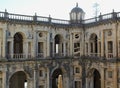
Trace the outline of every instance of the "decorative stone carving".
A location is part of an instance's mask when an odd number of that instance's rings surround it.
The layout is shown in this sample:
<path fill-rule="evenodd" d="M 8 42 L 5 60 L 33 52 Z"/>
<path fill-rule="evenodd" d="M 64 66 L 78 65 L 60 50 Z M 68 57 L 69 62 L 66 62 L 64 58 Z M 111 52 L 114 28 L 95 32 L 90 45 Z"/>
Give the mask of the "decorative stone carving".
<path fill-rule="evenodd" d="M 28 75 L 29 73 L 30 78 L 32 78 L 34 73 L 33 69 L 28 66 L 25 66 L 24 69 L 25 73 L 26 71 Z"/>

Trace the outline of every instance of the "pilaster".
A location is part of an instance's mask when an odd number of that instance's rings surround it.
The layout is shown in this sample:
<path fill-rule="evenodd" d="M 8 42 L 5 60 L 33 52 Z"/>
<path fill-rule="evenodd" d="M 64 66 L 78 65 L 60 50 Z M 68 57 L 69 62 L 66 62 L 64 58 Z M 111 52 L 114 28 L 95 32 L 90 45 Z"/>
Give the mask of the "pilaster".
<path fill-rule="evenodd" d="M 0 40 L 0 57 L 2 57 L 2 49 L 1 42 L 1 38 Z"/>
<path fill-rule="evenodd" d="M 101 71 L 101 88 L 105 88 L 105 75 L 104 68 L 102 68 Z"/>
<path fill-rule="evenodd" d="M 35 57 L 36 57 L 37 53 L 38 49 L 37 51 L 37 44 L 38 46 L 37 39 L 36 35 L 37 35 L 36 31 L 34 31 L 34 33 L 33 37 L 34 35 L 33 39 L 33 43 L 32 56 Z"/>
<path fill-rule="evenodd" d="M 13 45 L 14 47 L 13 39 L 13 37 L 10 42 L 10 54 L 11 58 L 13 58 L 14 50 Z"/>
<path fill-rule="evenodd" d="M 66 42 L 65 40 L 63 44 L 64 48 L 63 47 L 64 51 L 64 53 L 63 51 L 65 57 L 66 55 Z"/>
<path fill-rule="evenodd" d="M 45 56 L 50 56 L 50 35 L 51 34 L 47 33 L 47 42 L 46 40 L 47 44 L 46 51 L 47 55 Z"/>
<path fill-rule="evenodd" d="M 53 50 L 53 54 L 52 52 L 53 56 L 52 54 L 53 58 L 55 54 L 55 40 L 53 38 L 53 48 L 52 46 Z"/>
<path fill-rule="evenodd" d="M 2 57 L 6 57 L 6 29 L 3 29 L 3 37 L 2 50 Z"/>
<path fill-rule="evenodd" d="M 101 56 L 104 57 L 104 49 L 105 51 L 104 46 L 105 43 L 104 40 L 105 42 L 104 37 L 104 31 L 102 31 L 101 34 Z"/>

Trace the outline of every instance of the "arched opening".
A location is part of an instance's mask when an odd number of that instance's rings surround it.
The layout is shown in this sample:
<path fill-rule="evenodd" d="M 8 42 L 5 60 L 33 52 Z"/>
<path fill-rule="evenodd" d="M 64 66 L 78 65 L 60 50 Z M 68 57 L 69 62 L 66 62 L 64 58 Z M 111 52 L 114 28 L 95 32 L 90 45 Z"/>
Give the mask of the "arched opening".
<path fill-rule="evenodd" d="M 62 71 L 59 67 L 59 69 L 57 69 L 53 72 L 52 77 L 52 88 L 58 88 L 58 76 L 61 75 L 62 75 Z"/>
<path fill-rule="evenodd" d="M 90 54 L 94 56 L 97 56 L 98 52 L 98 38 L 96 34 L 94 32 L 90 37 Z"/>
<path fill-rule="evenodd" d="M 16 33 L 14 36 L 14 54 L 22 54 L 23 52 L 23 37 L 20 33 Z"/>
<path fill-rule="evenodd" d="M 63 49 L 62 36 L 58 34 L 58 35 L 55 36 L 55 55 L 61 55 L 63 53 Z"/>
<path fill-rule="evenodd" d="M 88 76 L 88 80 L 87 78 L 88 82 L 87 84 L 88 86 L 86 87 L 91 88 L 101 88 L 101 77 L 99 71 L 97 69 L 93 69 L 89 71 Z"/>
<path fill-rule="evenodd" d="M 101 82 L 100 78 L 101 80 L 100 73 L 96 70 L 95 69 L 93 75 L 94 73 L 94 88 L 101 88 Z"/>
<path fill-rule="evenodd" d="M 15 73 L 14 73 L 10 79 L 9 82 L 9 88 L 27 88 L 27 77 L 25 73 L 26 72 L 20 71 Z"/>

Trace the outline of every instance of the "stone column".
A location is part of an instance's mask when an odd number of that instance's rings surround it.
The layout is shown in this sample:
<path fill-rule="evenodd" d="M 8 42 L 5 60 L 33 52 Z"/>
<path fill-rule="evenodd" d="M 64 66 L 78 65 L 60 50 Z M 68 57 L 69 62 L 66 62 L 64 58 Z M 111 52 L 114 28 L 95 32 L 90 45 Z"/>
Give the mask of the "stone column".
<path fill-rule="evenodd" d="M 2 50 L 2 57 L 6 57 L 6 48 L 7 50 L 6 45 L 6 31 L 7 30 L 3 29 L 3 37 Z"/>
<path fill-rule="evenodd" d="M 38 82 L 37 77 L 38 79 L 37 73 L 37 69 L 35 67 L 34 72 L 34 87 L 32 88 L 37 88 L 37 80 Z"/>
<path fill-rule="evenodd" d="M 113 42 L 112 40 L 113 46 L 112 44 L 113 52 L 112 50 L 113 56 L 114 57 L 118 56 L 117 55 L 117 51 L 118 53 L 117 48 L 118 48 L 117 43 L 117 30 L 118 29 L 114 28 L 112 33 L 113 37 Z M 116 26 L 116 25 L 115 24 L 115 26 Z"/>
<path fill-rule="evenodd" d="M 27 81 L 27 88 L 34 88 L 34 82 L 33 78 L 28 78 Z"/>
<path fill-rule="evenodd" d="M 55 55 L 55 40 L 53 38 L 53 54 L 52 52 L 53 56 L 52 54 L 53 58 Z"/>
<path fill-rule="evenodd" d="M 93 46 L 92 49 L 93 47 L 93 52 L 91 53 L 95 54 L 95 42 L 92 41 Z"/>
<path fill-rule="evenodd" d="M 90 79 L 90 88 L 94 88 L 94 78 L 92 76 Z"/>
<path fill-rule="evenodd" d="M 27 60 L 28 58 L 28 41 L 27 39 L 25 43 L 26 47 L 26 48 L 25 52 L 26 50 L 25 54 Z"/>
<path fill-rule="evenodd" d="M 1 38 L 0 40 L 0 57 L 2 57 L 2 53 L 1 53 L 2 51 L 1 48 L 2 50 L 1 46 L 2 48 L 1 43 Z"/>
<path fill-rule="evenodd" d="M 47 77 L 46 75 L 47 80 L 46 81 L 46 88 L 50 88 L 50 78 L 49 74 L 50 74 L 48 67 L 46 71 Z"/>
<path fill-rule="evenodd" d="M 88 45 L 88 54 L 89 56 L 91 51 L 90 44 L 91 44 L 89 40 Z"/>
<path fill-rule="evenodd" d="M 70 38 L 70 42 L 69 46 L 70 50 L 70 55 L 73 55 L 73 42 L 74 44 L 73 39 L 73 33 L 71 33 Z"/>
<path fill-rule="evenodd" d="M 105 88 L 105 77 L 104 79 L 105 75 L 104 68 L 102 68 L 101 71 L 101 88 Z"/>
<path fill-rule="evenodd" d="M 65 57 L 66 55 L 66 42 L 64 41 L 63 45 L 64 49 L 63 47 L 64 51 L 63 52 L 64 54 Z"/>
<path fill-rule="evenodd" d="M 46 57 L 47 51 L 47 41 L 44 41 L 43 44 L 43 57 Z"/>
<path fill-rule="evenodd" d="M 106 38 L 105 40 L 105 52 L 107 59 L 108 57 L 108 42 Z"/>
<path fill-rule="evenodd" d="M 47 55 L 45 56 L 50 56 L 50 35 L 51 34 L 47 33 L 47 39 L 46 43 L 47 41 L 46 51 Z"/>
<path fill-rule="evenodd" d="M 100 47 L 98 39 L 97 42 L 97 56 L 100 56 Z"/>
<path fill-rule="evenodd" d="M 104 31 L 102 31 L 101 34 L 101 55 L 103 58 L 104 55 L 104 51 L 105 53 L 104 48 L 104 42 L 105 44 L 104 39 Z"/>
<path fill-rule="evenodd" d="M 13 45 L 14 47 L 13 39 L 13 37 L 10 42 L 10 57 L 13 58 L 14 50 Z"/>
<path fill-rule="evenodd" d="M 38 46 L 37 40 L 37 36 L 35 35 L 37 35 L 36 31 L 34 31 L 34 36 L 33 34 L 34 38 L 33 36 L 33 42 L 32 55 L 34 57 L 36 57 L 37 53 L 37 44 Z"/>
<path fill-rule="evenodd" d="M 89 78 L 87 76 L 86 81 L 86 88 L 89 88 L 89 79 L 88 81 Z"/>
<path fill-rule="evenodd" d="M 2 83 L 3 88 L 9 88 L 9 83 L 7 71 L 7 66 L 5 70 L 4 68 L 4 71 L 2 73 L 2 80 L 3 78 Z"/>
<path fill-rule="evenodd" d="M 118 66 L 115 64 L 114 64 L 113 77 L 113 81 L 114 79 L 113 84 L 114 88 L 118 88 L 118 74 L 117 76 L 118 69 L 117 71 Z"/>

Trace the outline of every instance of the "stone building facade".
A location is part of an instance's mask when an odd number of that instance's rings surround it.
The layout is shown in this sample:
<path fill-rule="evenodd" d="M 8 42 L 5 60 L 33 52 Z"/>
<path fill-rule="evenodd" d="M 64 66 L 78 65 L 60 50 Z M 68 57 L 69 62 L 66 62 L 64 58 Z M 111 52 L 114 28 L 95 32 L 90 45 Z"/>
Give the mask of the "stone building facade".
<path fill-rule="evenodd" d="M 76 7 L 71 10 L 70 15 L 70 20 L 66 20 L 56 19 L 49 17 L 44 17 L 35 15 L 33 16 L 24 15 L 8 13 L 7 11 L 3 12 L 0 12 L 0 88 L 58 88 L 57 85 L 58 75 L 62 75 L 63 88 L 120 88 L 120 66 L 119 62 L 120 54 L 120 13 L 114 11 L 111 13 L 102 15 L 102 14 L 95 18 L 88 19 L 84 19 L 85 12 L 80 8 L 76 4 Z"/>

